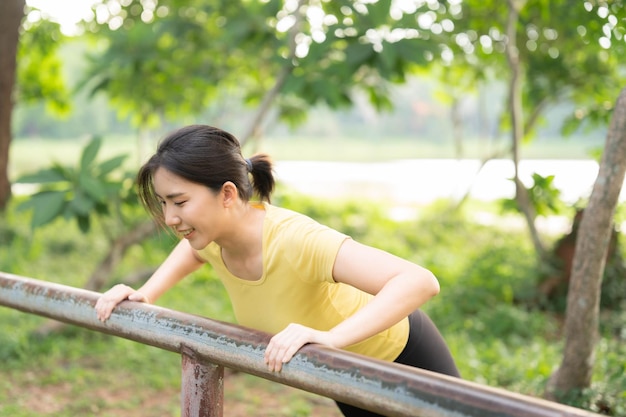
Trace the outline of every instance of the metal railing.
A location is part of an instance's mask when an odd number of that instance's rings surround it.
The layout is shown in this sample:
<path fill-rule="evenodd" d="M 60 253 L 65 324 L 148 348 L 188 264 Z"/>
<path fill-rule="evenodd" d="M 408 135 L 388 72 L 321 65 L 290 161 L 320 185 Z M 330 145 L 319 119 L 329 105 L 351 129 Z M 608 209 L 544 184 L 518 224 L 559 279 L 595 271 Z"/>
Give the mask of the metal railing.
<path fill-rule="evenodd" d="M 126 301 L 120 304 L 106 323 L 97 320 L 94 308 L 99 293 L 0 272 L 0 305 L 128 339 L 178 353 L 182 356 L 181 413 L 183 417 L 209 417 L 222 416 L 224 366 L 390 416 L 459 417 L 467 416 L 486 417 L 532 417 L 599 416 L 583 410 L 402 365 L 380 361 L 341 350 L 315 345 L 307 345 L 278 373 L 267 371 L 262 355 L 271 335 L 243 327 L 142 303 Z"/>

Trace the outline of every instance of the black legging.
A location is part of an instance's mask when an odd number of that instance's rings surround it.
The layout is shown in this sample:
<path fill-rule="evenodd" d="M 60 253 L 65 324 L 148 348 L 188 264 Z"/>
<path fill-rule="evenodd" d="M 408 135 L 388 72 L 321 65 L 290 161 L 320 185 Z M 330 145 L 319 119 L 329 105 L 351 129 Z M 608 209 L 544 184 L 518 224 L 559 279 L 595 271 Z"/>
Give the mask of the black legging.
<path fill-rule="evenodd" d="M 450 352 L 443 338 L 435 325 L 429 317 L 421 311 L 417 310 L 409 316 L 409 321 L 410 329 L 407 344 L 396 360 L 394 362 L 411 366 L 439 373 L 456 377 L 461 377 Z M 362 409 L 340 402 L 336 402 L 343 415 L 347 417 L 373 417 L 382 415 Z"/>

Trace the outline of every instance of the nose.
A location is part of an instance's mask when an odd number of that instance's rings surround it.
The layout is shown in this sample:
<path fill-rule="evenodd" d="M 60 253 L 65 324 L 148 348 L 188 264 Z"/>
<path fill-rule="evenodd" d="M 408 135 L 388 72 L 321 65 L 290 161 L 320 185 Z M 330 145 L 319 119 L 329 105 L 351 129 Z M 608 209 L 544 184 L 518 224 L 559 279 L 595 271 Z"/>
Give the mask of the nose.
<path fill-rule="evenodd" d="M 173 209 L 167 209 L 167 205 L 163 205 L 163 212 L 164 216 L 165 224 L 170 227 L 173 227 L 179 224 L 180 224 L 181 220 L 179 216 L 175 214 Z"/>

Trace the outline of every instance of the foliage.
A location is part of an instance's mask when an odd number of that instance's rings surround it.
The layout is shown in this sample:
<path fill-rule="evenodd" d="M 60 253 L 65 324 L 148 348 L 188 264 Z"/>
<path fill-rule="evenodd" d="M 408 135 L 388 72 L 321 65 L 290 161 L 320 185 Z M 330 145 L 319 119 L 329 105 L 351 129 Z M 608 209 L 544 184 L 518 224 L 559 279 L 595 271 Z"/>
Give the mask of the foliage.
<path fill-rule="evenodd" d="M 616 95 L 625 82 L 621 64 L 626 53 L 624 17 L 626 9 L 622 0 L 613 1 L 579 2 L 575 4 L 563 3 L 546 0 L 527 0 L 514 2 L 519 9 L 519 22 L 516 28 L 517 50 L 523 70 L 523 103 L 527 117 L 524 135 L 529 139 L 547 105 L 570 100 L 577 106 L 562 129 L 565 134 L 571 134 L 584 123 L 591 125 L 607 125 Z M 444 13 L 434 24 L 440 24 L 447 17 L 454 22 L 455 30 L 451 35 L 451 41 L 442 46 L 448 51 L 448 66 L 463 68 L 477 80 L 508 79 L 505 51 L 508 10 L 507 2 L 496 0 L 465 0 L 459 5 L 447 7 L 442 0 L 438 9 Z"/>
<path fill-rule="evenodd" d="M 57 52 L 63 40 L 58 24 L 45 20 L 26 20 L 25 29 L 21 34 L 17 59 L 18 67 L 16 88 L 16 100 L 22 103 L 44 101 L 50 109 L 60 114 L 67 114 L 70 109 L 70 96 L 65 84 L 61 61 Z"/>
<path fill-rule="evenodd" d="M 158 4 L 130 1 L 108 19 L 108 27 L 91 26 L 97 33 L 97 38 L 107 40 L 104 49 L 91 55 L 91 64 L 83 84 L 93 91 L 105 91 L 118 108 L 125 113 L 129 112 L 141 122 L 197 113 L 205 109 L 210 101 L 236 95 L 252 106 L 258 106 L 270 90 L 276 86 L 282 89 L 278 102 L 278 117 L 295 124 L 302 121 L 310 105 L 322 102 L 333 108 L 351 105 L 353 89 L 364 90 L 376 108 L 388 108 L 391 104 L 385 82 L 403 82 L 414 66 L 427 64 L 427 57 L 437 53 L 436 44 L 430 41 L 429 36 L 414 31 L 414 13 L 390 13 L 392 1 L 356 2 L 351 1 L 319 2 L 242 1 L 198 1 L 165 0 Z M 286 74 L 288 79 L 283 85 L 280 74 Z"/>
<path fill-rule="evenodd" d="M 244 7 L 238 2 L 224 2 L 223 8 L 213 2 L 187 2 L 173 1 L 160 5 L 158 15 L 154 21 L 146 22 L 142 21 L 146 11 L 138 2 L 132 2 L 120 11 L 120 16 L 111 16 L 112 20 L 124 15 L 124 27 L 113 29 L 97 26 L 97 39 L 105 42 L 105 47 L 89 54 L 90 66 L 79 88 L 88 87 L 93 93 L 105 91 L 122 116 L 131 116 L 137 125 L 154 125 L 160 123 L 161 119 L 197 114 L 206 108 L 210 100 L 215 99 L 218 86 L 225 86 L 230 75 L 228 65 L 238 66 L 242 71 L 253 71 L 245 56 L 245 51 L 238 48 L 229 49 L 224 39 L 217 41 L 224 30 L 231 29 L 229 41 L 239 45 L 250 37 L 263 41 L 258 25 L 243 25 L 230 18 L 249 18 L 250 22 L 262 15 L 249 7 Z M 225 19 L 230 20 L 224 29 Z"/>
<path fill-rule="evenodd" d="M 113 172 L 121 167 L 127 155 L 117 156 L 101 162 L 96 162 L 97 155 L 101 146 L 102 138 L 94 137 L 83 150 L 77 167 L 66 166 L 53 162 L 52 167 L 43 169 L 31 174 L 26 174 L 18 179 L 17 183 L 41 184 L 41 189 L 28 200 L 22 203 L 19 208 L 23 210 L 33 210 L 31 225 L 33 229 L 43 226 L 58 218 L 75 219 L 79 227 L 84 233 L 88 233 L 94 215 L 105 216 L 111 216 L 113 209 L 121 220 L 121 204 L 136 205 L 137 199 L 134 193 L 133 183 L 128 175 L 116 179 Z"/>
<path fill-rule="evenodd" d="M 606 308 L 613 309 L 617 311 L 623 310 L 626 303 L 626 279 L 624 279 L 626 271 L 626 265 L 623 257 L 618 254 L 607 261 L 601 286 L 601 298 L 600 302 L 602 308 Z M 618 245 L 624 245 L 619 240 Z"/>
<path fill-rule="evenodd" d="M 554 175 L 543 176 L 537 173 L 532 173 L 532 179 L 533 183 L 528 189 L 528 193 L 531 205 L 534 211 L 537 216 L 547 216 L 553 214 L 562 214 L 565 209 L 564 205 L 561 199 L 561 195 L 560 191 L 554 184 Z M 503 211 L 519 211 L 519 206 L 517 200 L 513 199 L 503 199 L 501 202 Z"/>

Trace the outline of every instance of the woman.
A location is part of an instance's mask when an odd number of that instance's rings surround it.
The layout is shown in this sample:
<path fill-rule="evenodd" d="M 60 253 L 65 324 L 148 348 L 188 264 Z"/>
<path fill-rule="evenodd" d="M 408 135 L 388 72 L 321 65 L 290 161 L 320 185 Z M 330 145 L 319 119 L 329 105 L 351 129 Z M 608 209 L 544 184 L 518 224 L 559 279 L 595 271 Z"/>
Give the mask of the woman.
<path fill-rule="evenodd" d="M 126 299 L 149 303 L 154 301 L 180 280 L 206 263 L 210 263 L 226 287 L 239 324 L 274 334 L 265 352 L 264 359 L 270 371 L 278 372 L 305 343 L 317 343 L 454 376 L 459 374 L 448 348 L 434 325 L 418 308 L 440 291 L 438 281 L 429 270 L 380 250 L 358 243 L 342 233 L 324 226 L 301 214 L 271 205 L 270 197 L 275 185 L 270 159 L 261 153 L 244 160 L 238 140 L 227 132 L 205 125 L 193 125 L 181 129 L 168 136 L 138 173 L 138 191 L 142 203 L 157 220 L 176 232 L 182 239 L 152 277 L 138 291 L 120 283 L 101 296 L 96 305 L 97 317 L 104 322 L 117 304 Z M 337 403 L 345 416 L 377 415 L 345 404 Z M 251 202 L 254 195 L 260 202 Z"/>

